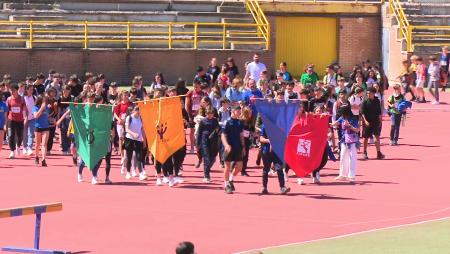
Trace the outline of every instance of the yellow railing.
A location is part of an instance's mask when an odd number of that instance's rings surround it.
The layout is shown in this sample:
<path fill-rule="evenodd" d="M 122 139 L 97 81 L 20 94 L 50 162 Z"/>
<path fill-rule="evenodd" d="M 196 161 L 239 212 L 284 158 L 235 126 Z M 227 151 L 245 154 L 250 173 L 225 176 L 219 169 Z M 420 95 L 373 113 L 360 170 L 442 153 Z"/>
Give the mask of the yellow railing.
<path fill-rule="evenodd" d="M 259 34 L 263 36 L 266 41 L 266 50 L 269 50 L 270 46 L 270 25 L 258 1 L 259 0 L 246 0 L 246 5 L 247 9 L 251 14 L 253 16 L 254 20 L 258 26 L 258 30 Z"/>
<path fill-rule="evenodd" d="M 185 22 L 102 22 L 80 21 L 0 21 L 0 42 L 4 45 L 10 43 L 25 43 L 28 48 L 32 48 L 39 44 L 55 45 L 59 43 L 69 44 L 85 49 L 94 48 L 101 43 L 114 45 L 115 48 L 120 47 L 129 49 L 136 48 L 158 48 L 165 47 L 170 49 L 177 48 L 188 48 L 197 49 L 201 48 L 216 49 L 231 49 L 236 45 L 261 45 L 268 50 L 269 37 L 267 35 L 269 29 L 267 24 L 229 23 Z"/>
<path fill-rule="evenodd" d="M 410 52 L 412 51 L 412 28 L 405 14 L 403 7 L 401 6 L 401 2 L 398 0 L 390 0 L 389 3 L 389 7 L 390 13 L 394 15 L 399 26 L 399 31 L 400 39 L 404 39 L 406 41 L 407 45 L 407 51 Z"/>
<path fill-rule="evenodd" d="M 369 4 L 381 4 L 385 2 L 385 0 L 289 0 L 289 2 L 296 3 L 321 3 L 346 4 L 350 3 Z M 277 3 L 278 2 L 282 2 L 286 0 L 259 0 L 262 2 L 273 2 Z"/>
<path fill-rule="evenodd" d="M 415 25 L 411 25 L 406 16 L 403 8 L 401 4 L 400 0 L 389 0 L 389 5 L 390 13 L 393 14 L 399 26 L 399 33 L 400 39 L 404 39 L 406 43 L 406 52 L 414 52 L 414 46 L 443 46 L 443 43 L 439 42 L 414 42 L 412 38 L 422 38 L 433 39 L 437 40 L 441 38 L 450 38 L 450 26 L 437 26 Z M 420 31 L 426 31 L 431 32 L 428 34 L 422 34 L 416 33 Z M 446 33 L 441 33 L 443 32 L 448 32 Z"/>

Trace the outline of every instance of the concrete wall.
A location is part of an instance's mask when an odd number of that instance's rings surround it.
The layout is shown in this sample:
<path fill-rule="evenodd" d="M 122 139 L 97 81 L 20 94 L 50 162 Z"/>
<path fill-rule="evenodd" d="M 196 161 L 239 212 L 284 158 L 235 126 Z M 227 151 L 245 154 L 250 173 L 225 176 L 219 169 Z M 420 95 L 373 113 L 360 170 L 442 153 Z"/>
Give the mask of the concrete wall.
<path fill-rule="evenodd" d="M 191 82 L 194 75 L 196 66 L 200 65 L 206 67 L 212 57 L 217 57 L 220 64 L 223 63 L 226 58 L 230 56 L 234 58 L 241 72 L 244 71 L 244 62 L 252 60 L 253 52 L 237 51 L 203 50 L 205 51 L 187 50 L 82 50 L 75 49 L 53 50 L 55 49 L 11 50 L 4 49 L 0 51 L 0 75 L 6 73 L 10 73 L 15 81 L 23 80 L 28 75 L 34 75 L 40 72 L 47 73 L 49 69 L 55 69 L 56 71 L 67 75 L 73 73 L 80 75 L 87 71 L 98 73 L 104 73 L 107 77 L 107 81 L 117 81 L 123 84 L 130 84 L 132 78 L 136 75 L 142 75 L 147 83 L 150 83 L 155 73 L 160 71 L 164 74 L 167 81 L 172 83 L 181 77 Z M 272 51 L 261 53 L 261 59 L 267 65 L 270 70 L 273 70 L 274 57 Z"/>

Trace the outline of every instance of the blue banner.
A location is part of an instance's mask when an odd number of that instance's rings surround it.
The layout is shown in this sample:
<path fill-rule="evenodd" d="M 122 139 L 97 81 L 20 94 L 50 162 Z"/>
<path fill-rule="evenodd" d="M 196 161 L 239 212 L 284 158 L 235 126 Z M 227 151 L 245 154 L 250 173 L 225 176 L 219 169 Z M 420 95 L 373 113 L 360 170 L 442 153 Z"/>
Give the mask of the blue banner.
<path fill-rule="evenodd" d="M 256 100 L 255 103 L 256 108 L 261 117 L 271 143 L 272 148 L 276 155 L 284 162 L 284 153 L 286 140 L 299 109 L 300 105 L 300 101 L 298 100 L 289 101 L 261 100 Z"/>

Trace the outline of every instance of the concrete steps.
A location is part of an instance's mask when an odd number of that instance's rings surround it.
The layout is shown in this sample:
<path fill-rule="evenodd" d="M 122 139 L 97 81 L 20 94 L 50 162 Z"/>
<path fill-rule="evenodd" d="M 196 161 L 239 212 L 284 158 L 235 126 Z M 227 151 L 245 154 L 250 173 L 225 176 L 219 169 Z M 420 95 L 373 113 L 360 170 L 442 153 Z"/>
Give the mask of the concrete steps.
<path fill-rule="evenodd" d="M 258 28 L 247 24 L 254 24 L 253 16 L 247 12 L 244 2 L 232 1 L 194 1 L 160 0 L 144 2 L 122 1 L 118 3 L 114 1 L 101 0 L 94 0 L 88 3 L 75 0 L 36 0 L 29 4 L 19 3 L 8 0 L 12 3 L 5 3 L 0 11 L 0 18 L 12 21 L 37 21 L 33 26 L 33 48 L 84 48 L 84 21 L 99 22 L 162 22 L 162 24 L 140 24 L 131 26 L 131 48 L 168 48 L 168 27 L 166 22 L 181 22 L 172 25 L 172 48 L 178 48 L 187 49 L 194 48 L 194 22 L 219 23 L 232 23 L 235 25 L 226 27 L 226 48 L 242 50 L 261 50 L 265 48 L 264 39 L 261 35 L 255 34 Z M 127 25 L 100 23 L 88 26 L 88 36 L 89 48 L 126 48 Z M 219 49 L 223 47 L 223 26 L 210 26 L 198 25 L 197 49 Z M 10 25 L 0 24 L 0 30 L 11 30 L 8 33 L 4 32 L 0 34 L 0 39 L 24 39 L 28 40 L 30 30 L 27 24 L 18 24 Z M 29 47 L 28 42 L 5 43 L 0 40 L 0 47 Z M 67 24 L 59 23 L 58 21 L 72 21 L 81 23 Z M 38 21 L 49 21 L 52 23 L 42 24 Z"/>

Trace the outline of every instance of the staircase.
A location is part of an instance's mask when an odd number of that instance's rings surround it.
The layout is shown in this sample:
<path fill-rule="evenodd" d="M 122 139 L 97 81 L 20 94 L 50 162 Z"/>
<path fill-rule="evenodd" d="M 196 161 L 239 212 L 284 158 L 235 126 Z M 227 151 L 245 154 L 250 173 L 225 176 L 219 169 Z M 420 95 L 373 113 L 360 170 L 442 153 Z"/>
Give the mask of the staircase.
<path fill-rule="evenodd" d="M 246 10 L 244 2 L 238 1 L 145 1 L 140 2 L 124 1 L 112 1 L 108 2 L 92 0 L 88 2 L 78 1 L 42 1 L 5 2 L 0 12 L 0 48 L 122 48 L 217 49 L 266 50 L 266 39 L 258 32 L 258 28 L 252 15 Z M 29 21 L 33 21 L 31 30 Z"/>
<path fill-rule="evenodd" d="M 407 40 L 411 40 L 411 47 L 409 48 L 404 46 L 403 49 L 411 53 L 426 55 L 439 53 L 442 45 L 450 45 L 450 1 L 446 0 L 415 0 L 411 1 L 405 0 L 400 0 L 406 18 L 411 26 L 410 31 L 411 33 L 410 38 L 403 38 L 407 44 Z"/>

